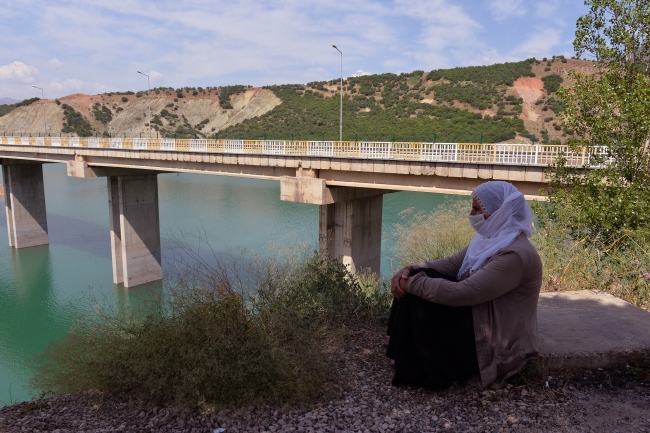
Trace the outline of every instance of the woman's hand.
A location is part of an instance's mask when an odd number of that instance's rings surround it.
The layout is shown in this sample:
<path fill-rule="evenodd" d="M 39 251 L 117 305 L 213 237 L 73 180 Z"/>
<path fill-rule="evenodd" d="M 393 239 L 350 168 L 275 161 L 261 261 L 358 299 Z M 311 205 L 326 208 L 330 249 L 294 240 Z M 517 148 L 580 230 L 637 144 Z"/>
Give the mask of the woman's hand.
<path fill-rule="evenodd" d="M 392 277 L 391 282 L 391 291 L 395 298 L 400 301 L 405 294 L 405 287 L 411 271 L 413 270 L 413 266 L 409 265 L 399 271 Z"/>

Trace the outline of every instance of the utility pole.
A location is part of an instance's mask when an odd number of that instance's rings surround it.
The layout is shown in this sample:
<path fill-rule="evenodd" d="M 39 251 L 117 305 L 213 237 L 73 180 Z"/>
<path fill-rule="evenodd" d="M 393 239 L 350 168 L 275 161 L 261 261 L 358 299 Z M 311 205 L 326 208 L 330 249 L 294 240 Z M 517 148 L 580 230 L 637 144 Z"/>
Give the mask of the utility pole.
<path fill-rule="evenodd" d="M 42 96 L 41 100 L 43 113 L 44 125 L 44 137 L 47 132 L 46 131 L 46 121 L 44 105 L 44 92 L 43 88 L 33 85 L 31 86 L 38 89 L 40 89 L 42 92 Z"/>
<path fill-rule="evenodd" d="M 148 120 L 149 132 L 149 138 L 151 138 L 151 118 L 150 97 L 149 95 L 150 91 L 150 79 L 149 75 L 145 74 L 144 73 L 140 71 L 135 71 L 138 73 L 143 75 L 147 77 L 148 85 L 147 99 L 148 101 L 148 116 L 149 122 Z"/>
<path fill-rule="evenodd" d="M 340 95 L 340 142 L 342 142 L 342 110 L 343 94 L 343 90 L 342 69 L 342 57 L 343 55 L 341 51 L 337 46 L 333 44 L 332 46 L 340 53 L 341 57 L 341 63 L 340 88 L 341 86 Z"/>

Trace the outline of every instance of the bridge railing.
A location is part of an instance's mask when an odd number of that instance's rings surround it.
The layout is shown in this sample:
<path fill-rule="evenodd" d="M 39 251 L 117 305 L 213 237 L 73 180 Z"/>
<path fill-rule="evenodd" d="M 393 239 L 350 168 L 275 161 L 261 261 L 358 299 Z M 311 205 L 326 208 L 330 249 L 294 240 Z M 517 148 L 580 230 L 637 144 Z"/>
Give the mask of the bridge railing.
<path fill-rule="evenodd" d="M 594 166 L 593 157 L 606 155 L 606 148 L 597 146 L 583 149 L 577 152 L 570 151 L 569 147 L 564 145 L 498 144 L 460 143 L 405 142 L 331 141 L 265 140 L 191 139 L 175 139 L 72 137 L 44 137 L 0 136 L 0 145 L 121 149 L 215 153 L 324 157 L 393 160 L 476 163 L 494 163 L 508 165 L 524 165 L 547 166 L 556 162 L 561 156 L 565 158 L 567 165 L 575 167 Z"/>

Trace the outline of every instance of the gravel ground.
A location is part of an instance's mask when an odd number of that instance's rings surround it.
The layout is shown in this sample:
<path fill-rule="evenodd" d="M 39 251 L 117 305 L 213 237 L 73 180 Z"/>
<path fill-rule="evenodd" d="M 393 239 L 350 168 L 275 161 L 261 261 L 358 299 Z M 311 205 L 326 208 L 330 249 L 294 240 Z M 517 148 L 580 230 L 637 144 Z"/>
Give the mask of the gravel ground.
<path fill-rule="evenodd" d="M 341 362 L 347 378 L 342 387 L 342 396 L 336 400 L 311 403 L 300 408 L 264 406 L 253 406 L 236 410 L 219 410 L 208 408 L 191 411 L 168 407 L 146 407 L 137 402 L 108 396 L 95 392 L 55 397 L 17 404 L 0 409 L 0 432 L 168 432 L 211 433 L 223 427 L 226 433 L 245 432 L 448 432 L 559 432 L 650 432 L 650 386 L 636 381 L 626 372 L 606 370 L 563 372 L 516 378 L 503 390 L 481 392 L 469 386 L 460 385 L 443 392 L 390 386 L 391 370 L 388 360 L 383 356 L 387 340 L 383 333 L 373 329 L 360 327 L 352 331 Z"/>

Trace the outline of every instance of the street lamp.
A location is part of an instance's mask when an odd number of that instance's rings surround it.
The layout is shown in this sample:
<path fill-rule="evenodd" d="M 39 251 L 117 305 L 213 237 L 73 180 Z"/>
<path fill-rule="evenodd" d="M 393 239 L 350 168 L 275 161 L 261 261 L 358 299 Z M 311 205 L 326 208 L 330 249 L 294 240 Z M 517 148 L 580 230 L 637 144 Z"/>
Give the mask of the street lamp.
<path fill-rule="evenodd" d="M 342 143 L 342 112 L 343 92 L 342 69 L 342 57 L 343 55 L 341 51 L 337 46 L 333 44 L 332 46 L 341 54 L 341 81 L 340 110 L 340 140 Z"/>
<path fill-rule="evenodd" d="M 138 73 L 143 75 L 147 77 L 148 85 L 147 100 L 148 98 L 148 114 L 149 122 L 148 120 L 149 130 L 149 138 L 151 138 L 151 115 L 150 100 L 149 96 L 150 90 L 150 80 L 149 75 L 145 74 L 144 73 L 140 71 L 135 71 Z"/>
<path fill-rule="evenodd" d="M 44 92 L 43 88 L 33 85 L 31 87 L 39 89 L 42 91 L 42 98 L 41 98 L 43 114 L 44 124 L 44 137 L 46 133 L 46 121 L 44 105 Z"/>

